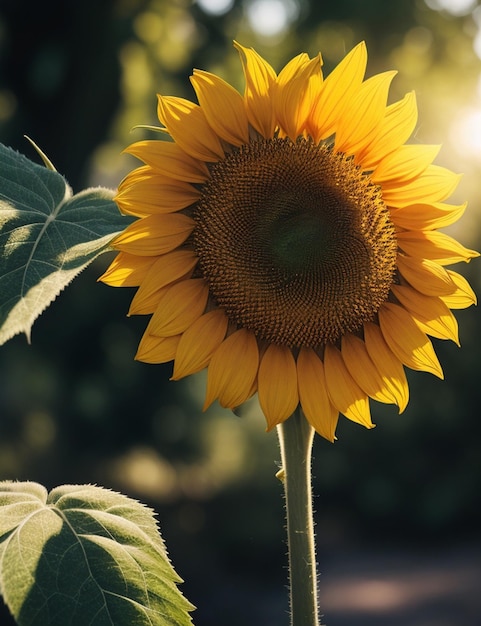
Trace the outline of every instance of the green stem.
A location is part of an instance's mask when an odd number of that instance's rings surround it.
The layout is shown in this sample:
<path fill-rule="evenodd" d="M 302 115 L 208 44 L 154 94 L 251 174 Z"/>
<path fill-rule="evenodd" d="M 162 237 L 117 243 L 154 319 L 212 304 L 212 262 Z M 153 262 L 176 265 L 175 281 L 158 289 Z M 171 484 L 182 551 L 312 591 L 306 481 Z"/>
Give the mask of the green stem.
<path fill-rule="evenodd" d="M 320 626 L 317 596 L 317 576 L 312 501 L 311 478 L 311 456 L 314 431 L 299 408 L 291 417 L 277 427 L 281 453 L 282 470 L 278 475 L 284 484 L 286 505 L 289 566 L 289 575 L 291 626 Z"/>

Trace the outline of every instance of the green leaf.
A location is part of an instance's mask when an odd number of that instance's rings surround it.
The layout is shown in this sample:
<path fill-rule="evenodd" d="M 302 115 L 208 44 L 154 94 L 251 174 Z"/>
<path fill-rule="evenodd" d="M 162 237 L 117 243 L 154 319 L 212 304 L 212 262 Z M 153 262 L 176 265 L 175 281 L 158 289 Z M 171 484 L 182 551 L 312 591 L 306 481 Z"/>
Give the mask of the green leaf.
<path fill-rule="evenodd" d="M 49 492 L 36 482 L 0 482 L 0 591 L 19 626 L 160 626 L 187 626 L 193 624 L 188 612 L 194 608 L 179 592 L 177 585 L 181 580 L 172 568 L 152 510 L 123 495 L 92 485 L 64 485 Z"/>
<path fill-rule="evenodd" d="M 70 187 L 59 173 L 49 168 L 34 163 L 19 153 L 0 143 L 0 345 L 19 333 L 25 333 L 29 340 L 32 326 L 35 320 L 68 284 L 99 255 L 110 250 L 109 245 L 113 238 L 131 222 L 132 218 L 121 215 L 113 199 L 113 191 L 100 188 L 85 190 L 73 196 Z"/>

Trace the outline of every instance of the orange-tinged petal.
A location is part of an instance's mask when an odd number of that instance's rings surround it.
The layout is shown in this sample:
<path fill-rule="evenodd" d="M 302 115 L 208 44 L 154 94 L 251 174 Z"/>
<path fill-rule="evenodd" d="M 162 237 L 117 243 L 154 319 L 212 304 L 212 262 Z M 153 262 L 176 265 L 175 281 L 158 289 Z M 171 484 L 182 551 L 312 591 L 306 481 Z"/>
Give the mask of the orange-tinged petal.
<path fill-rule="evenodd" d="M 382 377 L 384 386 L 389 389 L 396 401 L 400 412 L 403 412 L 407 405 L 409 400 L 409 388 L 405 372 L 402 364 L 389 347 L 384 338 L 378 325 L 370 322 L 366 322 L 363 327 L 364 333 L 364 341 L 368 354 Z"/>
<path fill-rule="evenodd" d="M 324 360 L 325 375 L 328 393 L 332 403 L 336 408 L 340 412 L 349 419 L 363 425 L 368 428 L 373 428 L 370 413 L 369 401 L 367 395 L 354 380 L 350 374 L 342 358 L 341 352 L 334 345 L 328 344 L 325 349 Z"/>
<path fill-rule="evenodd" d="M 350 106 L 352 99 L 357 92 L 362 82 L 365 72 L 367 61 L 367 50 L 364 42 L 361 42 L 337 65 L 324 81 L 322 89 L 311 115 L 311 124 L 315 129 L 313 138 L 317 142 L 330 136 L 336 131 L 338 120 L 342 118 L 345 108 Z"/>
<path fill-rule="evenodd" d="M 197 278 L 183 281 L 164 288 L 156 310 L 151 319 L 146 330 L 150 334 L 156 336 L 170 336 L 182 333 L 204 312 L 208 295 L 208 287 L 203 279 Z"/>
<path fill-rule="evenodd" d="M 473 258 L 480 256 L 478 252 L 466 248 L 453 238 L 444 233 L 436 231 L 409 231 L 397 233 L 397 239 L 399 247 L 407 254 L 415 257 L 426 258 L 436 262 L 441 265 L 448 265 L 462 261 L 468 262 Z"/>
<path fill-rule="evenodd" d="M 239 52 L 244 71 L 246 84 L 244 96 L 249 123 L 265 138 L 270 138 L 273 136 L 276 124 L 273 108 L 272 95 L 272 90 L 276 80 L 276 73 L 270 65 L 251 48 L 246 48 L 235 42 L 233 43 Z"/>
<path fill-rule="evenodd" d="M 143 336 L 139 345 L 135 359 L 142 362 L 154 364 L 161 363 L 165 363 L 171 361 L 175 358 L 176 351 L 180 340 L 180 335 L 167 337 L 157 337 L 150 335 L 146 332 Z"/>
<path fill-rule="evenodd" d="M 377 184 L 384 184 L 388 183 L 397 184 L 411 180 L 416 177 L 420 176 L 432 162 L 439 152 L 440 146 L 426 145 L 403 145 L 396 150 L 388 155 L 380 162 L 371 175 L 372 181 Z"/>
<path fill-rule="evenodd" d="M 259 368 L 258 381 L 258 397 L 261 408 L 266 418 L 268 431 L 276 425 L 284 421 L 293 414 L 299 402 L 296 365 L 292 352 L 288 347 L 274 344 L 270 344 L 262 357 Z"/>
<path fill-rule="evenodd" d="M 408 230 L 432 230 L 448 226 L 455 222 L 461 217 L 465 210 L 467 203 L 457 206 L 441 203 L 435 203 L 431 204 L 417 204 L 391 210 L 391 218 L 394 224 L 399 227 Z"/>
<path fill-rule="evenodd" d="M 441 298 L 448 307 L 452 309 L 463 309 L 477 303 L 477 299 L 476 295 L 466 279 L 461 275 L 451 270 L 447 270 L 448 275 L 457 288 L 450 295 L 443 295 Z"/>
<path fill-rule="evenodd" d="M 143 140 L 134 143 L 127 148 L 125 152 L 135 156 L 151 167 L 156 172 L 175 179 L 190 182 L 202 183 L 208 179 L 209 173 L 205 163 L 186 154 L 176 143 L 168 141 L 150 140 Z"/>
<path fill-rule="evenodd" d="M 402 275 L 410 284 L 413 287 L 423 294 L 430 296 L 440 296 L 447 295 L 453 292 L 456 288 L 449 274 L 444 267 L 433 261 L 426 259 L 410 257 L 402 254 L 398 254 L 397 261 L 397 265 L 398 269 Z"/>
<path fill-rule="evenodd" d="M 339 118 L 336 129 L 335 142 L 335 150 L 349 154 L 355 154 L 372 140 L 380 124 L 384 118 L 389 87 L 392 80 L 396 73 L 394 70 L 373 76 L 367 80 L 360 86 L 358 91 L 349 104 L 349 115 L 344 115 Z"/>
<path fill-rule="evenodd" d="M 207 386 L 204 410 L 218 397 L 221 406 L 232 409 L 238 407 L 249 398 L 255 388 L 255 380 L 258 372 L 259 356 L 257 341 L 254 335 L 246 329 L 242 328 L 228 336 L 219 346 L 213 354 L 208 367 Z"/>
<path fill-rule="evenodd" d="M 448 339 L 453 341 L 459 346 L 458 327 L 456 319 L 447 306 L 440 298 L 425 295 L 408 286 L 392 285 L 392 291 L 403 307 L 409 311 L 423 332 L 435 337 L 442 339 Z"/>
<path fill-rule="evenodd" d="M 153 173 L 142 178 L 127 177 L 120 186 L 114 199 L 123 213 L 138 216 L 143 216 L 153 214 L 171 213 L 185 208 L 196 202 L 200 197 L 200 193 L 195 187 L 184 181 L 179 181 L 163 175 Z"/>
<path fill-rule="evenodd" d="M 189 217 L 180 213 L 148 216 L 135 222 L 127 227 L 121 234 L 114 239 L 113 244 L 116 248 L 134 255 L 145 256 L 155 256 L 169 252 L 182 244 L 192 232 L 196 223 Z"/>
<path fill-rule="evenodd" d="M 397 394 L 394 394 L 391 386 L 385 384 L 383 376 L 379 371 L 370 357 L 364 342 L 357 336 L 348 333 L 342 337 L 341 354 L 344 362 L 350 374 L 354 380 L 365 393 L 372 398 L 380 402 L 391 404 L 398 404 L 399 399 Z"/>
<path fill-rule="evenodd" d="M 145 277 L 135 295 L 130 306 L 129 315 L 150 314 L 156 310 L 160 296 L 160 290 L 168 285 L 181 279 L 190 278 L 198 259 L 193 250 L 177 250 L 166 254 L 158 258 Z"/>
<path fill-rule="evenodd" d="M 442 379 L 443 373 L 431 342 L 423 331 L 422 332 L 410 313 L 398 305 L 387 302 L 380 307 L 378 314 L 381 330 L 388 346 L 401 362 L 412 369 L 429 372 Z"/>
<path fill-rule="evenodd" d="M 356 162 L 360 164 L 366 170 L 374 169 L 386 156 L 397 149 L 404 144 L 414 131 L 417 123 L 417 106 L 414 92 L 410 92 L 401 100 L 392 104 L 387 107 L 385 117 L 379 125 L 376 134 L 369 144 L 362 148 L 356 156 Z"/>
<path fill-rule="evenodd" d="M 136 315 L 149 315 L 155 312 L 158 306 L 158 304 L 163 295 L 164 290 L 162 289 L 145 293 L 139 289 L 132 300 L 128 313 L 129 316 Z"/>
<path fill-rule="evenodd" d="M 159 120 L 165 125 L 175 142 L 189 155 L 202 161 L 215 162 L 224 157 L 224 152 L 219 138 L 209 124 L 203 111 L 200 106 L 182 98 L 158 96 L 158 112 Z"/>
<path fill-rule="evenodd" d="M 200 317 L 183 333 L 177 349 L 172 379 L 177 380 L 186 376 L 197 372 L 205 368 L 209 363 L 214 352 L 225 338 L 228 323 L 228 319 L 225 314 L 221 309 L 214 309 L 205 314 Z"/>
<path fill-rule="evenodd" d="M 112 286 L 132 287 L 140 285 L 152 265 L 155 261 L 155 258 L 149 257 L 140 257 L 136 255 L 120 252 L 112 262 L 107 270 L 98 280 Z"/>
<path fill-rule="evenodd" d="M 331 442 L 335 441 L 335 431 L 337 426 L 339 413 L 330 400 L 327 390 L 323 363 L 313 349 L 301 348 L 297 360 L 298 387 L 299 397 L 303 412 L 308 421 L 319 434 Z"/>
<path fill-rule="evenodd" d="M 423 174 L 406 184 L 387 186 L 383 184 L 382 189 L 383 199 L 387 205 L 397 208 L 418 203 L 430 203 L 441 202 L 451 195 L 459 183 L 461 176 L 443 167 L 436 165 L 429 165 L 426 169 Z"/>
<path fill-rule="evenodd" d="M 202 70 L 195 70 L 191 80 L 197 96 L 199 103 L 208 123 L 217 135 L 229 143 L 238 146 L 249 142 L 248 120 L 243 98 L 234 88 L 218 76 Z"/>

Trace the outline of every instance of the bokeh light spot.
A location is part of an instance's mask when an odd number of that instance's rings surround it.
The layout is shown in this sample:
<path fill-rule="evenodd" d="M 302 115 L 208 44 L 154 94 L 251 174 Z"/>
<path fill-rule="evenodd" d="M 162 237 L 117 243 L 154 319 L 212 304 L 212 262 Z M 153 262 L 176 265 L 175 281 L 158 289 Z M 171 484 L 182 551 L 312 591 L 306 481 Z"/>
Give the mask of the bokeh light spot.
<path fill-rule="evenodd" d="M 213 15 L 222 15 L 226 13 L 232 9 L 234 4 L 234 0 L 197 0 L 197 3 L 202 10 L 206 13 Z"/>
<path fill-rule="evenodd" d="M 246 14 L 250 26 L 257 34 L 268 37 L 274 37 L 279 35 L 286 31 L 297 18 L 299 14 L 299 5 L 293 0 L 252 0 L 246 4 Z"/>
<path fill-rule="evenodd" d="M 474 158 L 481 162 L 481 107 L 476 107 L 472 106 L 461 109 L 455 118 L 450 129 L 450 137 L 453 144 L 460 153 L 465 157 Z"/>
<path fill-rule="evenodd" d="M 424 0 L 428 7 L 434 10 L 443 10 L 453 15 L 457 16 L 466 15 L 474 9 L 477 3 L 477 0 Z"/>

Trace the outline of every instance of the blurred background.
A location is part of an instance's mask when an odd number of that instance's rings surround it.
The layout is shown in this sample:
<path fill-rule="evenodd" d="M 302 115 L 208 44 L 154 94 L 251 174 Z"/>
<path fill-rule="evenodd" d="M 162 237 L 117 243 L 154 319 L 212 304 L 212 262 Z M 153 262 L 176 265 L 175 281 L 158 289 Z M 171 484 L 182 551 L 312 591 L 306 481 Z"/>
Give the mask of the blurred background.
<path fill-rule="evenodd" d="M 414 88 L 420 112 L 415 142 L 444 144 L 437 162 L 465 174 L 453 201 L 470 200 L 466 216 L 449 231 L 467 246 L 481 249 L 479 180 L 481 172 L 481 4 L 472 0 L 337 0 L 333 2 L 308 0 L 55 0 L 33 3 L 17 0 L 0 0 L 0 141 L 38 160 L 23 135 L 32 137 L 76 191 L 91 185 L 114 187 L 137 162 L 120 152 L 130 143 L 149 136 L 146 130 L 131 130 L 137 124 L 156 124 L 156 93 L 193 98 L 188 78 L 194 66 L 216 72 L 243 90 L 241 67 L 231 40 L 253 47 L 277 69 L 302 50 L 314 55 L 321 49 L 327 73 L 360 39 L 368 42 L 368 75 L 394 68 L 399 70 L 391 92 L 392 102 Z M 31 346 L 19 335 L 0 349 L 0 479 L 34 480 L 51 488 L 63 483 L 97 483 L 139 499 L 156 509 L 174 566 L 185 581 L 181 590 L 199 608 L 193 615 L 196 626 L 288 626 L 283 500 L 280 483 L 275 478 L 279 457 L 275 433 L 265 434 L 265 424 L 254 401 L 238 417 L 215 406 L 203 415 L 204 374 L 170 383 L 171 365 L 150 366 L 132 360 L 147 319 L 126 317 L 133 290 L 116 290 L 95 282 L 110 260 L 105 256 L 75 281 L 34 325 Z M 327 626 L 474 626 L 481 623 L 481 459 L 480 370 L 481 322 L 478 308 L 457 312 L 462 347 L 433 340 L 445 372 L 445 382 L 426 374 L 409 372 L 411 400 L 403 416 L 390 406 L 371 403 L 376 427 L 372 432 L 341 418 L 335 445 L 316 438 L 313 467 L 322 610 Z M 479 263 L 458 268 L 480 294 Z M 3 606 L 0 624 L 11 623 Z"/>

